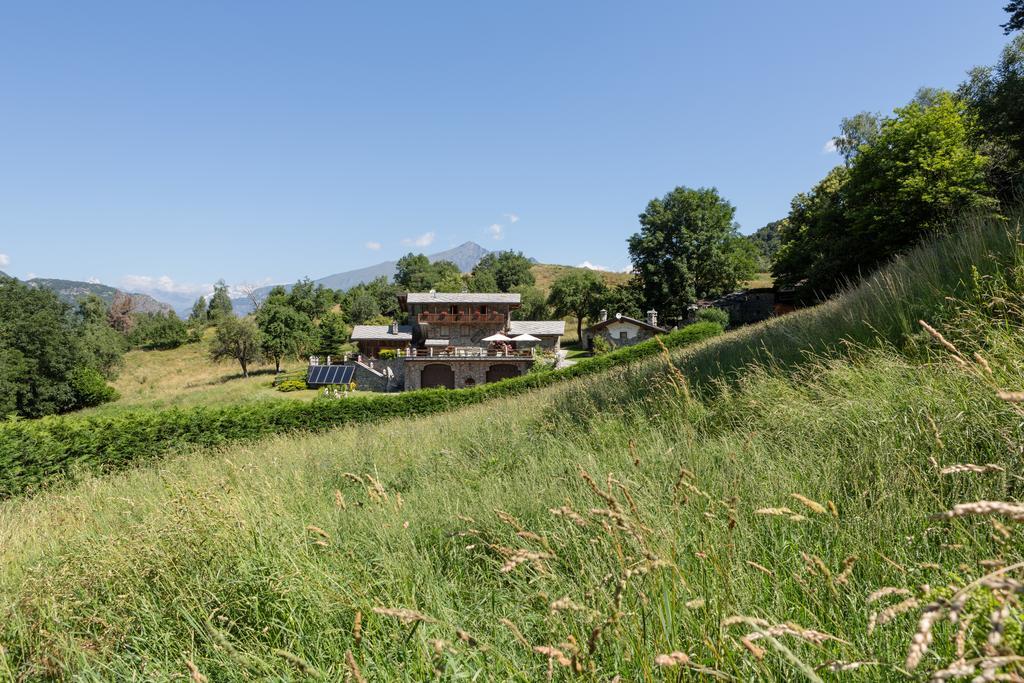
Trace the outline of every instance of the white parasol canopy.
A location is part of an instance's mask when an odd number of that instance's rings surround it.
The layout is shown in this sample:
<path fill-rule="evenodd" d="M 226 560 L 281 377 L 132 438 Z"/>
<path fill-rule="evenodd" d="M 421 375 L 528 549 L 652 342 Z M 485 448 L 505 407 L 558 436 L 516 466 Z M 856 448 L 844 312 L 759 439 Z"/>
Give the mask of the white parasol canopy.
<path fill-rule="evenodd" d="M 511 338 L 499 332 L 487 337 L 486 337 L 481 341 L 490 342 L 507 342 L 512 340 Z"/>
<path fill-rule="evenodd" d="M 537 337 L 527 333 L 523 333 L 512 338 L 512 341 L 519 342 L 538 342 L 542 340 Z"/>

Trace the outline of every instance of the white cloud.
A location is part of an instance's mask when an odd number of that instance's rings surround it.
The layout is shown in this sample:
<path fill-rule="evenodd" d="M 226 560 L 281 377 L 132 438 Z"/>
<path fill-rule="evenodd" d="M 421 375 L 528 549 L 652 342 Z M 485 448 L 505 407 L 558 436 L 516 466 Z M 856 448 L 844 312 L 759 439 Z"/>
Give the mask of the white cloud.
<path fill-rule="evenodd" d="M 512 213 L 503 214 L 510 224 L 516 224 L 520 219 L 519 215 Z"/>
<path fill-rule="evenodd" d="M 5 266 L 9 265 L 10 261 L 10 259 L 8 255 L 3 253 L 0 253 L 0 266 Z"/>
<path fill-rule="evenodd" d="M 169 293 L 173 294 L 204 295 L 212 293 L 213 289 L 213 284 L 178 283 L 166 275 L 157 277 L 142 275 L 127 275 L 121 278 L 121 283 L 123 287 L 131 291 Z"/>
<path fill-rule="evenodd" d="M 620 269 L 611 268 L 590 262 L 589 260 L 585 260 L 577 265 L 577 267 L 597 271 L 626 273 L 633 271 L 630 265 Z"/>
<path fill-rule="evenodd" d="M 36 273 L 32 272 L 30 272 L 26 274 L 26 280 L 31 280 L 35 278 L 36 277 Z"/>
<path fill-rule="evenodd" d="M 837 152 L 837 148 L 836 143 L 834 138 L 830 138 L 824 145 L 822 149 L 822 154 L 832 154 Z"/>
<path fill-rule="evenodd" d="M 432 231 L 424 234 L 418 237 L 412 238 L 406 238 L 402 240 L 402 243 L 406 245 L 412 245 L 420 247 L 425 247 L 430 245 L 435 241 L 436 233 Z"/>
<path fill-rule="evenodd" d="M 382 249 L 382 243 L 375 241 L 369 241 L 365 243 L 365 247 L 370 250 L 376 251 Z"/>
<path fill-rule="evenodd" d="M 87 278 L 87 282 L 91 284 L 101 284 L 101 280 L 98 278 L 94 276 Z"/>
<path fill-rule="evenodd" d="M 488 227 L 488 231 L 493 239 L 497 240 L 501 240 L 503 237 L 503 229 L 502 225 L 498 224 L 493 224 Z"/>

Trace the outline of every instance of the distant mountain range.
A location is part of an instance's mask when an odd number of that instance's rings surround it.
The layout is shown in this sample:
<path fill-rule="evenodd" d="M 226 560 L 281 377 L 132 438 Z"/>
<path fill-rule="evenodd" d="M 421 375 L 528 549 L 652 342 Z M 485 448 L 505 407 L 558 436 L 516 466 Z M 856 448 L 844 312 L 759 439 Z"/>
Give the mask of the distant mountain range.
<path fill-rule="evenodd" d="M 391 260 L 362 268 L 326 276 L 313 281 L 328 288 L 345 290 L 359 284 L 367 283 L 381 276 L 391 279 L 395 275 L 397 261 Z M 428 255 L 431 262 L 446 260 L 455 263 L 462 272 L 470 272 L 489 251 L 475 242 L 469 241 L 451 249 Z M 245 315 L 253 310 L 252 302 L 248 298 L 242 297 L 231 300 L 236 314 Z M 255 295 L 260 299 L 265 298 L 274 286 L 267 286 L 255 290 Z M 290 288 L 291 284 L 284 287 Z"/>
<path fill-rule="evenodd" d="M 161 302 L 146 294 L 126 292 L 103 284 L 77 281 L 47 278 L 34 278 L 24 282 L 31 287 L 48 289 L 54 292 L 61 301 L 73 306 L 77 305 L 79 300 L 91 294 L 95 294 L 109 305 L 113 301 L 116 294 L 122 292 L 131 296 L 134 304 L 134 311 L 142 313 L 166 313 L 172 311 L 173 307 L 168 304 Z"/>
<path fill-rule="evenodd" d="M 81 298 L 94 293 L 110 305 L 119 289 L 104 284 L 49 278 L 34 278 L 24 282 L 30 286 L 53 290 L 61 300 L 75 306 Z M 313 281 L 331 289 L 347 289 L 359 284 L 366 283 L 382 276 L 392 279 L 395 275 L 397 261 L 391 260 L 354 270 L 329 275 Z M 166 294 L 169 303 L 159 300 L 148 294 L 124 292 L 133 297 L 138 312 L 150 313 L 175 311 L 184 318 L 189 314 L 194 301 L 194 297 L 171 293 Z M 480 245 L 470 241 L 448 250 L 428 255 L 432 262 L 447 260 L 455 263 L 462 272 L 470 272 L 489 251 Z M 246 296 L 232 300 L 235 313 L 244 315 L 253 311 L 252 303 Z M 254 291 L 259 299 L 265 298 L 274 286 L 265 286 Z M 1 271 L 0 277 L 9 277 Z"/>

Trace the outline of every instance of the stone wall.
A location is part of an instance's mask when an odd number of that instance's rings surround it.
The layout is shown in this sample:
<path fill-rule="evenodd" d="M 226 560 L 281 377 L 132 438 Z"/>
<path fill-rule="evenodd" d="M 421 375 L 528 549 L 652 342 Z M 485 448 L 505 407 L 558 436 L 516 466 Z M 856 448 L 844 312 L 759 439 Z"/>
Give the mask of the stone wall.
<path fill-rule="evenodd" d="M 496 365 L 507 365 L 514 366 L 520 375 L 524 373 L 533 365 L 533 359 L 513 358 L 498 358 L 455 360 L 438 358 L 427 361 L 413 361 L 405 364 L 404 389 L 409 390 L 421 389 L 421 379 L 423 368 L 428 365 L 438 364 L 446 366 L 452 369 L 454 376 L 454 388 L 465 388 L 487 383 L 487 373 Z"/>
<path fill-rule="evenodd" d="M 368 360 L 354 363 L 355 367 L 354 379 L 358 390 L 382 392 L 388 391 L 393 392 L 403 390 L 404 386 L 405 369 L 404 368 L 405 362 L 403 358 L 383 360 Z M 392 370 L 393 378 L 389 381 L 385 372 L 388 367 Z"/>
<path fill-rule="evenodd" d="M 596 332 L 596 336 L 601 336 L 614 348 L 620 348 L 636 344 L 654 337 L 655 333 L 651 330 L 626 322 L 614 322 Z M 593 333 L 585 332 L 585 345 L 589 347 Z"/>

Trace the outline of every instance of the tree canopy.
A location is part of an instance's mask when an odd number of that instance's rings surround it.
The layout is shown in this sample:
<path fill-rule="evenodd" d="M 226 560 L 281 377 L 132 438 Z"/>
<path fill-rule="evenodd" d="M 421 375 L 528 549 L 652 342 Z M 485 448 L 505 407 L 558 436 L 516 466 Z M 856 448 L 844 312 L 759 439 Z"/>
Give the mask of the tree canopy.
<path fill-rule="evenodd" d="M 31 287 L 10 278 L 0 278 L 0 416 L 15 415 L 26 417 L 37 417 L 71 410 L 114 397 L 112 390 L 106 391 L 101 370 L 111 370 L 105 349 L 91 348 L 93 327 L 104 325 L 103 313 L 94 300 L 88 300 L 80 309 L 81 315 L 77 316 L 48 289 Z"/>
<path fill-rule="evenodd" d="M 489 275 L 496 288 L 488 291 L 511 292 L 515 287 L 525 285 L 533 285 L 536 281 L 531 271 L 532 261 L 521 252 L 513 251 L 500 251 L 486 254 L 473 270 L 472 277 L 481 280 Z"/>
<path fill-rule="evenodd" d="M 578 269 L 561 276 L 552 283 L 548 298 L 548 302 L 558 316 L 573 315 L 577 321 L 577 334 L 581 338 L 584 319 L 595 317 L 598 310 L 600 310 L 606 287 L 599 275 L 591 270 Z"/>
<path fill-rule="evenodd" d="M 259 361 L 262 357 L 262 335 L 255 321 L 251 318 L 238 318 L 234 316 L 228 316 L 219 320 L 214 338 L 210 347 L 211 360 L 218 361 L 229 359 L 238 361 L 244 378 L 249 376 L 248 369 L 250 364 Z"/>
<path fill-rule="evenodd" d="M 233 315 L 233 307 L 228 287 L 222 278 L 214 286 L 214 291 L 209 301 L 207 316 L 210 321 L 218 322 L 223 318 Z"/>
<path fill-rule="evenodd" d="M 1003 8 L 1010 16 L 1007 22 L 1001 25 L 1004 30 L 1004 34 L 1008 35 L 1016 31 L 1024 30 L 1024 0 L 1012 0 Z"/>
<path fill-rule="evenodd" d="M 288 304 L 279 300 L 265 302 L 256 315 L 256 323 L 259 329 L 261 349 L 265 356 L 274 360 L 276 372 L 280 372 L 282 359 L 289 354 L 299 356 L 311 345 L 314 334 L 313 325 L 308 317 Z"/>
<path fill-rule="evenodd" d="M 395 283 L 407 291 L 427 291 L 431 289 L 439 289 L 439 285 L 443 284 L 450 288 L 457 287 L 454 291 L 462 291 L 461 272 L 457 265 L 449 261 L 438 261 L 432 263 L 426 255 L 409 253 L 398 260 L 396 266 Z"/>
<path fill-rule="evenodd" d="M 635 274 L 645 302 L 667 315 L 681 316 L 689 303 L 696 299 L 719 295 L 734 289 L 739 281 L 748 277 L 750 263 L 740 257 L 746 254 L 736 241 L 740 238 L 734 220 L 735 208 L 718 194 L 717 189 L 677 187 L 663 197 L 651 200 L 640 218 L 641 230 L 629 238 L 628 244 Z"/>

